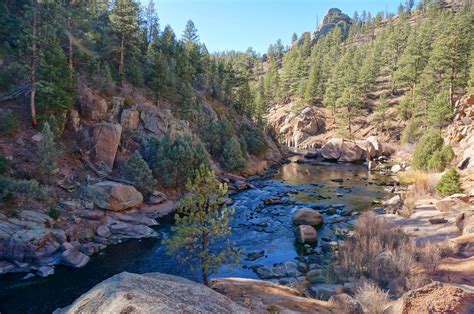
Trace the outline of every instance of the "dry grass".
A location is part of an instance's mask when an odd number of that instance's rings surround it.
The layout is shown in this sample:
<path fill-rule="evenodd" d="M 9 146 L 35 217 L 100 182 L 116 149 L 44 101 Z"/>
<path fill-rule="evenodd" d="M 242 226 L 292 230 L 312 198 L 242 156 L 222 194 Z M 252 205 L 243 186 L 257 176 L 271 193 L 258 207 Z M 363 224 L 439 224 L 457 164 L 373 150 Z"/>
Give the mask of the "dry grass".
<path fill-rule="evenodd" d="M 436 188 L 435 190 L 436 183 L 432 176 L 427 173 L 423 171 L 415 170 L 411 170 L 409 171 L 400 173 L 399 178 L 400 184 L 405 185 L 409 185 L 407 191 L 402 195 L 403 199 L 403 208 L 399 212 L 399 214 L 405 217 L 409 217 L 414 213 L 416 200 L 419 199 L 429 197 L 436 195 Z"/>
<path fill-rule="evenodd" d="M 390 288 L 393 294 L 398 295 L 407 290 L 408 286 L 412 287 L 426 282 L 426 276 L 435 272 L 442 258 L 456 254 L 456 247 L 447 241 L 440 244 L 427 243 L 418 245 L 398 228 L 390 224 L 385 218 L 377 216 L 370 212 L 366 212 L 361 215 L 354 229 L 354 234 L 341 245 L 335 262 L 338 270 L 337 275 L 339 280 L 346 280 L 350 277 L 370 279 L 380 286 L 386 288 L 392 286 L 397 289 Z"/>
<path fill-rule="evenodd" d="M 355 294 L 355 298 L 361 305 L 365 314 L 379 314 L 383 312 L 389 301 L 388 292 L 381 289 L 376 285 L 372 283 L 364 282 L 360 288 L 358 288 Z"/>
<path fill-rule="evenodd" d="M 338 256 L 338 262 L 341 266 L 343 271 L 342 276 L 366 276 L 373 279 L 378 282 L 386 282 L 386 280 L 396 276 L 400 271 L 400 266 L 398 264 L 399 255 L 395 253 L 405 240 L 400 229 L 389 224 L 385 218 L 376 215 L 370 212 L 366 212 L 360 216 L 354 230 L 354 234 L 341 245 Z"/>

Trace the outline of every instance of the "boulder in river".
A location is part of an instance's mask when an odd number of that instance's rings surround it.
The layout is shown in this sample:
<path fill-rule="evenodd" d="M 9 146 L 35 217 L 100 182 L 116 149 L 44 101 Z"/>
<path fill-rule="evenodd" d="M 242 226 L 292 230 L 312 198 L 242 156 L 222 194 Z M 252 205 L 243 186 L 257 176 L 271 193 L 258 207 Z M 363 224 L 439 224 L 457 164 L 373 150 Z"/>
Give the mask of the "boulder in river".
<path fill-rule="evenodd" d="M 62 309 L 58 309 L 54 313 L 140 313 L 251 313 L 246 309 L 240 306 L 225 296 L 203 285 L 180 277 L 158 273 L 136 274 L 122 272 L 100 283 L 74 301 L 72 305 Z"/>
<path fill-rule="evenodd" d="M 294 224 L 297 225 L 302 225 L 319 226 L 323 224 L 323 216 L 317 211 L 310 208 L 301 208 L 295 211 L 292 219 Z"/>
<path fill-rule="evenodd" d="M 77 268 L 80 268 L 84 266 L 88 263 L 90 259 L 89 257 L 78 250 L 73 248 L 74 249 L 69 249 L 63 252 L 61 256 L 61 263 L 65 265 Z"/>
<path fill-rule="evenodd" d="M 85 197 L 92 202 L 98 207 L 104 209 L 115 211 L 120 211 L 137 206 L 143 203 L 143 196 L 136 188 L 132 186 L 110 181 L 104 181 L 85 187 Z"/>
<path fill-rule="evenodd" d="M 299 225 L 297 228 L 296 232 L 296 236 L 299 242 L 303 244 L 308 243 L 313 243 L 317 241 L 317 232 L 315 228 L 309 225 Z"/>

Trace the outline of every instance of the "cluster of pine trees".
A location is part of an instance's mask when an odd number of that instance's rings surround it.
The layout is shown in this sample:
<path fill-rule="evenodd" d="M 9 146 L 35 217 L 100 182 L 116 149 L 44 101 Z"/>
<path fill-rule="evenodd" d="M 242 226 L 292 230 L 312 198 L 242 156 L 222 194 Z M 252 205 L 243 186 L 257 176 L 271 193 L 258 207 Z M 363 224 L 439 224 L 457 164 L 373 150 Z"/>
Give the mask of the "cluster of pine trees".
<path fill-rule="evenodd" d="M 75 0 L 59 1 L 19 0 L 15 1 L 3 1 L 0 5 L 0 56 L 4 65 L 0 68 L 0 93 L 6 94 L 24 91 L 30 98 L 34 125 L 38 115 L 41 121 L 47 121 L 51 115 L 61 119 L 73 104 L 77 90 L 77 81 L 84 81 L 106 90 L 121 84 L 147 87 L 159 97 L 175 105 L 176 113 L 186 115 L 196 108 L 196 92 L 215 97 L 239 113 L 253 114 L 246 105 L 253 101 L 249 85 L 250 75 L 245 72 L 252 68 L 257 56 L 250 60 L 242 60 L 241 56 L 246 54 L 228 53 L 220 55 L 211 55 L 200 41 L 195 24 L 189 20 L 181 36 L 177 35 L 169 25 L 161 29 L 153 0 L 143 8 L 137 0 Z"/>
<path fill-rule="evenodd" d="M 439 127 L 443 126 L 449 118 L 456 98 L 463 93 L 474 80 L 473 71 L 474 48 L 472 38 L 474 38 L 474 15 L 469 4 L 457 11 L 446 10 L 440 1 L 421 1 L 415 9 L 413 1 L 407 1 L 406 6 L 400 5 L 397 15 L 380 12 L 373 18 L 364 11 L 360 17 L 357 11 L 354 15 L 350 32 L 338 27 L 312 45 L 311 35 L 305 32 L 300 39 L 293 38 L 293 45 L 286 53 L 280 42 L 270 47 L 266 56 L 267 70 L 257 83 L 257 103 L 267 104 L 292 100 L 296 100 L 313 105 L 323 105 L 332 109 L 335 117 L 351 136 L 351 127 L 357 119 L 364 118 L 368 112 L 375 110 L 382 129 L 388 105 L 387 97 L 405 94 L 398 108 L 399 115 L 402 119 L 417 123 L 423 121 L 430 126 Z M 374 95 L 378 78 L 387 78 L 389 93 L 383 94 L 380 98 Z M 372 106 L 370 100 L 378 100 L 376 106 Z"/>

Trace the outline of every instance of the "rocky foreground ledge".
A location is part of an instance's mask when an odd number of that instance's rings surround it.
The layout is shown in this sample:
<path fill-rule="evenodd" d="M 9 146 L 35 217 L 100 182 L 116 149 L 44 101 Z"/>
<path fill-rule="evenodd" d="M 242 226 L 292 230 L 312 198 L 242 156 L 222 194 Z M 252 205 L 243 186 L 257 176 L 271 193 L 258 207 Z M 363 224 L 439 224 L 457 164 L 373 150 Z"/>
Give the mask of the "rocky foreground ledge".
<path fill-rule="evenodd" d="M 295 289 L 259 280 L 236 278 L 217 279 L 212 281 L 210 288 L 198 283 L 179 277 L 160 273 L 136 274 L 124 272 L 107 279 L 81 296 L 69 306 L 55 311 L 54 314 L 93 313 L 275 313 L 342 313 L 361 314 L 365 312 L 360 304 L 348 294 L 340 293 L 325 301 L 305 297 Z M 433 310 L 437 313 L 471 313 L 474 309 L 474 291 L 469 286 L 446 284 L 438 282 L 433 282 L 421 288 L 408 292 L 385 309 L 384 313 L 392 314 L 405 313 L 427 313 L 428 308 Z"/>

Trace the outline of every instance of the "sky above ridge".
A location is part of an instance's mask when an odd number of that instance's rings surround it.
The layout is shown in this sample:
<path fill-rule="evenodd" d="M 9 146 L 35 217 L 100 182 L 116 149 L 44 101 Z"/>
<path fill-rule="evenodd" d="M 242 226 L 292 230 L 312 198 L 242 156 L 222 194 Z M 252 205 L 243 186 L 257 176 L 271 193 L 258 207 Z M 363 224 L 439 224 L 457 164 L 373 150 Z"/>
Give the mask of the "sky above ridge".
<path fill-rule="evenodd" d="M 250 47 L 261 53 L 265 53 L 269 45 L 281 38 L 285 46 L 291 42 L 291 35 L 295 32 L 299 35 L 306 31 L 314 31 L 319 20 L 323 18 L 328 9 L 335 7 L 340 9 L 351 17 L 356 9 L 360 14 L 363 10 L 370 11 L 373 16 L 379 11 L 396 12 L 401 0 L 384 0 L 336 0 L 332 1 L 324 0 L 154 0 L 160 20 L 160 28 L 163 29 L 165 25 L 171 25 L 177 35 L 181 36 L 184 26 L 189 19 L 193 20 L 197 28 L 201 41 L 205 43 L 210 52 L 215 52 L 229 50 L 236 50 L 243 51 Z M 140 0 L 145 6 L 150 0 Z"/>

